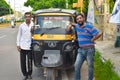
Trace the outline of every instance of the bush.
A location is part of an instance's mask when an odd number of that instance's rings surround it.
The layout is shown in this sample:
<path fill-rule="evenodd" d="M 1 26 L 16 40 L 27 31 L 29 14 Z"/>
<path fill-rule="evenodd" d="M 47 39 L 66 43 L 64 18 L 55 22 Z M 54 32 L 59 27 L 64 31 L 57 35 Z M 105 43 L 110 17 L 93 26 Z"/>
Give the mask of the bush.
<path fill-rule="evenodd" d="M 101 59 L 102 59 L 99 52 L 97 50 L 96 52 L 94 65 L 94 69 L 95 67 L 94 72 L 95 80 L 120 80 L 120 76 L 113 70 L 113 63 L 112 65 L 110 60 L 107 60 L 103 62 Z"/>

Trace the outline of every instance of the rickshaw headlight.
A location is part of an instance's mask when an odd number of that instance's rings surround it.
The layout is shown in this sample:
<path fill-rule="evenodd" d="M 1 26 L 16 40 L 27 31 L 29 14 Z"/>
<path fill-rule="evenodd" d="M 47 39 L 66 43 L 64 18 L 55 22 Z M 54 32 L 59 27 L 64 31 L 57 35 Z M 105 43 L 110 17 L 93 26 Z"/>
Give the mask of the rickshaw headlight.
<path fill-rule="evenodd" d="M 36 51 L 41 51 L 40 48 L 41 47 L 37 44 L 34 44 L 33 46 L 33 50 Z"/>
<path fill-rule="evenodd" d="M 71 51 L 72 50 L 72 46 L 71 45 L 67 45 L 65 48 L 65 50 Z"/>

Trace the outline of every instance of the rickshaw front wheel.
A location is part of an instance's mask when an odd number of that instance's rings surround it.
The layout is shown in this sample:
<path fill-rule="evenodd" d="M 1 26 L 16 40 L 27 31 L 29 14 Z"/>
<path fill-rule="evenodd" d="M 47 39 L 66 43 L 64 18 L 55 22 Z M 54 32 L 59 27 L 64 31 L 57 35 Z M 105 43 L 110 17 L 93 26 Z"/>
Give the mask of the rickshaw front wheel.
<path fill-rule="evenodd" d="M 56 70 L 53 68 L 47 68 L 47 73 L 46 80 L 56 80 Z"/>

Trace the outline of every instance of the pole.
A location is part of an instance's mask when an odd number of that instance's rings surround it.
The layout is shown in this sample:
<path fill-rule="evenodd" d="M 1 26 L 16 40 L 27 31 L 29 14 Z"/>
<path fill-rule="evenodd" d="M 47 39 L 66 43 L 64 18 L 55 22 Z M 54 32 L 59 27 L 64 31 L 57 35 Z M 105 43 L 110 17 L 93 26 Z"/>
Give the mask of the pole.
<path fill-rule="evenodd" d="M 101 30 L 104 34 L 104 11 L 103 6 L 103 2 L 101 2 L 101 8 L 100 15 L 101 13 L 100 18 L 101 26 Z M 102 34 L 102 42 L 104 40 L 104 36 Z"/>
<path fill-rule="evenodd" d="M 16 20 L 16 16 L 15 5 L 15 0 L 14 1 L 14 17 Z"/>
<path fill-rule="evenodd" d="M 9 8 L 10 19 L 11 21 L 11 7 L 9 7 Z M 8 4 L 9 2 L 9 6 L 10 6 L 10 1 L 11 0 L 9 0 Z"/>

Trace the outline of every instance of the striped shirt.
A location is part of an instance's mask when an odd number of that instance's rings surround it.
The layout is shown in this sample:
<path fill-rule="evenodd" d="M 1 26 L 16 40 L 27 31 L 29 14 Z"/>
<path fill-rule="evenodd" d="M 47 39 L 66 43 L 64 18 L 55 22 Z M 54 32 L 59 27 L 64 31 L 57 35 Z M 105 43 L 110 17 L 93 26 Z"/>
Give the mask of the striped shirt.
<path fill-rule="evenodd" d="M 90 40 L 100 32 L 96 29 L 96 28 L 91 25 L 87 23 L 86 23 L 84 27 L 81 28 L 79 24 L 76 24 L 76 28 L 78 41 L 79 47 L 93 46 L 94 46 L 94 42 L 93 42 Z"/>

